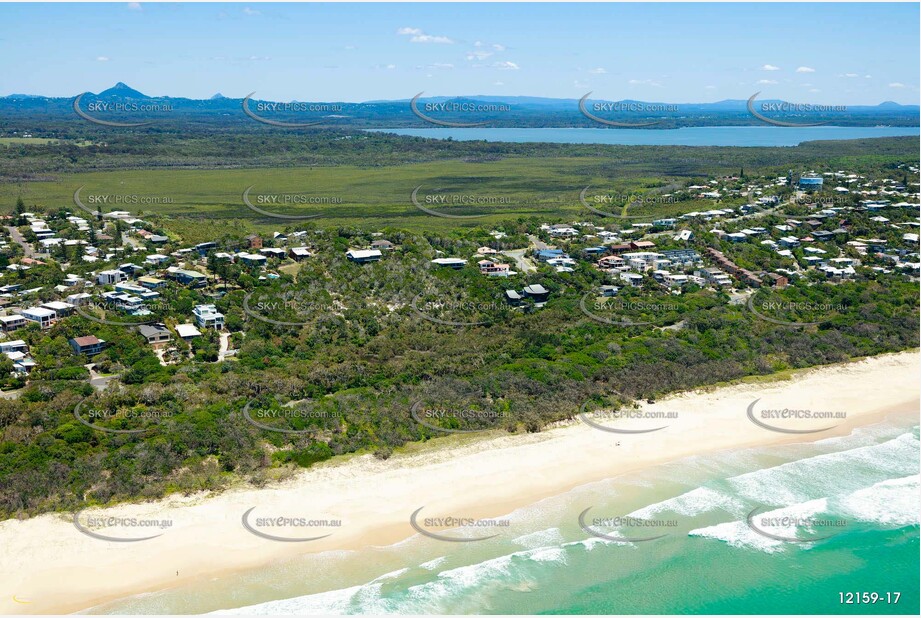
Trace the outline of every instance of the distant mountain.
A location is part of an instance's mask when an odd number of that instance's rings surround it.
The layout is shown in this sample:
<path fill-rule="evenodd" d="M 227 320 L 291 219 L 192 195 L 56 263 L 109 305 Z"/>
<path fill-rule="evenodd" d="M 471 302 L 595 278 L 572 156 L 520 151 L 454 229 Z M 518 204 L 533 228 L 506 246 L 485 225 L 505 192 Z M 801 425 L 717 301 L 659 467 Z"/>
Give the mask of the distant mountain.
<path fill-rule="evenodd" d="M 114 86 L 95 95 L 99 98 L 114 98 L 137 99 L 148 99 L 152 98 L 130 87 L 126 84 L 122 82 L 119 82 Z"/>
<path fill-rule="evenodd" d="M 221 93 L 219 92 L 215 94 L 208 100 L 218 100 L 224 99 L 228 98 L 226 97 Z"/>

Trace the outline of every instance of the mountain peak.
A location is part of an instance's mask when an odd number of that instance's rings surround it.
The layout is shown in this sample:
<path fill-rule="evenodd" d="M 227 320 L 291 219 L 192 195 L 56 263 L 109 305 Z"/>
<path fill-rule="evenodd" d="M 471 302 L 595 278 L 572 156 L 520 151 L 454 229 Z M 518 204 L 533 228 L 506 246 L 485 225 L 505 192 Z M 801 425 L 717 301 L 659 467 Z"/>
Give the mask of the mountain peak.
<path fill-rule="evenodd" d="M 114 86 L 99 93 L 97 96 L 102 97 L 114 97 L 127 98 L 146 99 L 150 97 L 132 88 L 123 82 L 117 82 Z"/>
<path fill-rule="evenodd" d="M 209 99 L 214 100 L 218 100 L 227 98 L 221 93 L 219 92 L 215 94 Z"/>

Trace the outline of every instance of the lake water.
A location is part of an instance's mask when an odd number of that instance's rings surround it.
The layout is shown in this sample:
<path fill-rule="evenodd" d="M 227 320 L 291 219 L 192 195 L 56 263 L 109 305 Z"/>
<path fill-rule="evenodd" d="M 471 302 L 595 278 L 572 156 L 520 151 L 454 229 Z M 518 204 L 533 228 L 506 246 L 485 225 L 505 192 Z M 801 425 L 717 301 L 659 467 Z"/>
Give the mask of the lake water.
<path fill-rule="evenodd" d="M 674 129 L 559 128 L 434 128 L 412 129 L 382 129 L 373 131 L 410 136 L 463 141 L 482 140 L 493 142 L 529 142 L 622 145 L 738 146 L 795 146 L 805 141 L 824 140 L 842 140 L 902 136 L 919 136 L 919 127 L 837 127 L 833 126 L 796 128 L 763 126 L 720 126 L 716 127 L 689 127 Z"/>

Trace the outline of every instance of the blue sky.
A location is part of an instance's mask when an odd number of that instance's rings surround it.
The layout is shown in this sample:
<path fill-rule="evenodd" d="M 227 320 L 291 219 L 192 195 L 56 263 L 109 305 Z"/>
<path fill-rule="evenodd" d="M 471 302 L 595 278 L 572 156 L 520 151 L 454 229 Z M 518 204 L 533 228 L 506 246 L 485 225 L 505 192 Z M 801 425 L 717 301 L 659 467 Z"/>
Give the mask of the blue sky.
<path fill-rule="evenodd" d="M 5 68 L 0 74 L 0 95 L 15 93 L 70 96 L 87 91 L 98 92 L 120 80 L 148 94 L 206 98 L 217 92 L 237 98 L 256 90 L 258 98 L 276 100 L 357 101 L 410 98 L 422 90 L 428 95 L 497 94 L 577 98 L 592 90 L 595 98 L 627 98 L 675 103 L 744 99 L 761 90 L 761 97 L 813 103 L 875 104 L 888 100 L 906 104 L 919 103 L 919 4 L 863 4 L 446 4 L 428 2 L 415 4 L 118 3 L 102 4 L 0 4 L 0 50 Z"/>

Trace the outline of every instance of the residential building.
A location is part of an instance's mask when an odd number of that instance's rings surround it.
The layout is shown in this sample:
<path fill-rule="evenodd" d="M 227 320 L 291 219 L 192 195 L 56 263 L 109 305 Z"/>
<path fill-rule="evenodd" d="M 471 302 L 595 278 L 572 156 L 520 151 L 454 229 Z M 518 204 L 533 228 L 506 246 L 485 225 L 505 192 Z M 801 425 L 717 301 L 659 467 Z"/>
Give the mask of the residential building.
<path fill-rule="evenodd" d="M 164 324 L 155 324 L 151 325 L 139 325 L 138 330 L 142 336 L 144 336 L 148 343 L 155 347 L 155 348 L 160 347 L 171 340 L 171 334 Z"/>
<path fill-rule="evenodd" d="M 69 339 L 70 344 L 75 353 L 90 356 L 96 355 L 103 351 L 106 345 L 106 342 L 92 335 Z"/>
<path fill-rule="evenodd" d="M 198 305 L 194 307 L 193 314 L 199 327 L 204 328 L 214 328 L 219 330 L 223 328 L 224 324 L 224 315 L 219 312 L 213 304 L 207 304 L 205 305 Z"/>
<path fill-rule="evenodd" d="M 347 259 L 357 263 L 365 263 L 377 261 L 382 257 L 381 251 L 377 249 L 361 250 L 355 249 L 351 249 L 346 252 Z"/>

